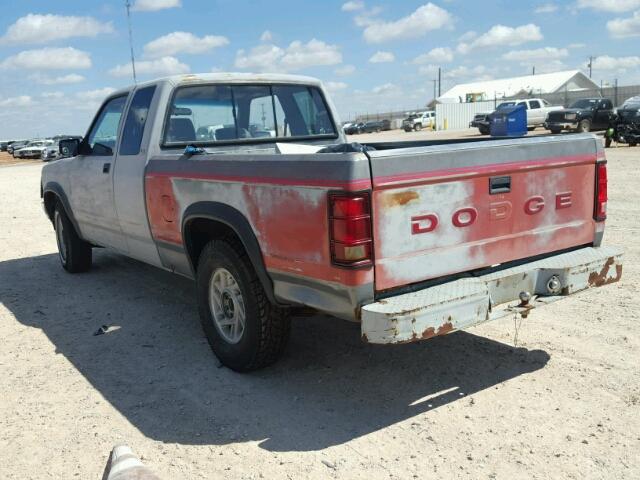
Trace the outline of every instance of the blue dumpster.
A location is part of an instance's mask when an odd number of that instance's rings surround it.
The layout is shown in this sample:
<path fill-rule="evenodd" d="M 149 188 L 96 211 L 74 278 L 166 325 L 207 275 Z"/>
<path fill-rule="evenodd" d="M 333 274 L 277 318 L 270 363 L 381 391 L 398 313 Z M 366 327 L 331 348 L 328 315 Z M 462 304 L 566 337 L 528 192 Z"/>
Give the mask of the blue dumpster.
<path fill-rule="evenodd" d="M 515 105 L 517 106 L 505 107 L 495 111 L 489 116 L 490 124 L 490 135 L 494 137 L 515 137 L 527 135 L 527 119 L 526 110 L 524 105 Z"/>

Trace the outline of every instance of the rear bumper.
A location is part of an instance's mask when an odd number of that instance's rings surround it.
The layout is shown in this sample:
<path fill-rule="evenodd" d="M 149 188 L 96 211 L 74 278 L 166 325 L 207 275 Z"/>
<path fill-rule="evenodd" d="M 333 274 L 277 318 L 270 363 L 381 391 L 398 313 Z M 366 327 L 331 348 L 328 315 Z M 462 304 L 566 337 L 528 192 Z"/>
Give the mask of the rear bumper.
<path fill-rule="evenodd" d="M 430 338 L 515 313 L 527 314 L 530 310 L 591 287 L 601 286 L 619 281 L 622 274 L 622 248 L 608 246 L 604 247 L 589 247 L 535 261 L 507 269 L 476 277 L 460 279 L 419 291 L 396 296 L 364 306 L 361 313 L 361 328 L 363 341 L 378 344 L 404 343 Z M 553 276 L 560 282 L 557 294 L 550 294 L 546 285 Z M 532 299 L 526 304 L 521 303 L 519 296 L 521 292 L 529 292 Z"/>

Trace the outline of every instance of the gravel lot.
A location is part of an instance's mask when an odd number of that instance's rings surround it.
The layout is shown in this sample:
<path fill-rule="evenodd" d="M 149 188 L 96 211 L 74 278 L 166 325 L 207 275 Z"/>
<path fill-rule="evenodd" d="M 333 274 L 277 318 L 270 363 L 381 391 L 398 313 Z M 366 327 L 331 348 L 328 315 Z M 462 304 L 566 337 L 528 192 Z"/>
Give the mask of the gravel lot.
<path fill-rule="evenodd" d="M 640 479 L 640 269 L 640 191 L 638 184 L 640 148 L 608 149 L 610 188 L 609 219 L 605 242 L 627 247 L 622 283 L 592 290 L 534 312 L 521 326 L 515 348 L 513 319 L 505 319 L 423 343 L 394 347 L 377 347 L 360 344 L 358 325 L 320 316 L 296 319 L 287 356 L 274 367 L 245 376 L 217 366 L 199 326 L 191 282 L 102 250 L 96 251 L 93 271 L 82 275 L 67 275 L 59 265 L 52 228 L 41 210 L 39 194 L 40 163 L 0 167 L 0 479 L 99 479 L 110 449 L 116 442 L 128 443 L 161 478 L 270 479 L 335 478 L 345 479 L 432 478 L 507 479 L 521 478 Z M 92 335 L 103 323 L 120 327 L 102 336 Z"/>

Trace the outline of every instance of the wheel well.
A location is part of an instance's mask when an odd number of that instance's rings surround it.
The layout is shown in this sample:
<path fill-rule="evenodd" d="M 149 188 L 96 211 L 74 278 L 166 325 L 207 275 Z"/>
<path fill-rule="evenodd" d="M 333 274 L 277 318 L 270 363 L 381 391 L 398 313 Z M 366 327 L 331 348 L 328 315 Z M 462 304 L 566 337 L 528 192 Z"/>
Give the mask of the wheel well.
<path fill-rule="evenodd" d="M 187 252 L 190 258 L 192 264 L 195 270 L 204 247 L 212 240 L 221 239 L 226 239 L 237 242 L 244 247 L 243 243 L 235 230 L 224 222 L 214 220 L 206 218 L 197 218 L 190 221 L 185 227 L 184 236 L 185 236 Z"/>
<path fill-rule="evenodd" d="M 53 221 L 53 217 L 55 208 L 58 198 L 55 193 L 51 191 L 48 191 L 44 193 L 43 197 L 45 210 L 50 220 Z"/>

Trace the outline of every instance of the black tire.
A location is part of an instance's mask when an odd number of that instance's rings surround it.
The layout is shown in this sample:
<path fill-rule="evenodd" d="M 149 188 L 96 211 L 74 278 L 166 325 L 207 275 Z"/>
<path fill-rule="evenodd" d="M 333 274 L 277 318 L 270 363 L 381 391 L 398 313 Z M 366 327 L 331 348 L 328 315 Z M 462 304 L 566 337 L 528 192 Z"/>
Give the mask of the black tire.
<path fill-rule="evenodd" d="M 527 131 L 533 131 L 537 128 L 534 126 L 528 126 L 527 129 Z"/>
<path fill-rule="evenodd" d="M 57 202 L 54 212 L 54 216 L 53 220 L 60 260 L 64 269 L 71 273 L 79 273 L 88 271 L 91 267 L 92 261 L 92 249 L 91 245 L 80 238 L 61 204 Z"/>
<path fill-rule="evenodd" d="M 204 248 L 199 258 L 197 270 L 197 298 L 200 317 L 204 331 L 211 348 L 222 364 L 237 372 L 246 372 L 259 369 L 272 364 L 280 358 L 288 342 L 291 324 L 287 310 L 274 305 L 269 301 L 252 265 L 242 245 L 236 239 L 212 240 Z M 240 292 L 245 314 L 244 327 L 236 344 L 227 340 L 215 320 L 210 301 L 210 290 L 215 274 L 224 270 L 233 277 Z M 236 303 L 231 300 L 231 314 L 237 308 Z"/>
<path fill-rule="evenodd" d="M 376 128 L 375 132 L 378 133 L 382 132 L 381 131 L 381 129 L 380 128 Z"/>
<path fill-rule="evenodd" d="M 488 128 L 484 127 L 478 127 L 479 131 L 481 135 L 487 135 L 491 132 L 490 131 Z"/>
<path fill-rule="evenodd" d="M 416 132 L 421 130 L 422 128 L 422 124 L 420 123 L 418 123 L 414 125 L 414 129 Z"/>
<path fill-rule="evenodd" d="M 591 131 L 591 121 L 587 119 L 584 119 L 578 124 L 577 131 L 582 133 L 586 133 Z"/>
<path fill-rule="evenodd" d="M 604 143 L 605 148 L 610 148 L 610 147 L 612 143 L 612 138 L 610 137 L 605 137 L 605 145 Z"/>
<path fill-rule="evenodd" d="M 560 129 L 556 129 L 552 128 L 551 130 L 550 128 L 550 132 L 553 134 L 560 134 L 561 132 L 561 130 Z"/>
<path fill-rule="evenodd" d="M 633 147 L 637 146 L 637 143 L 633 142 L 630 142 L 629 145 L 629 147 Z"/>

